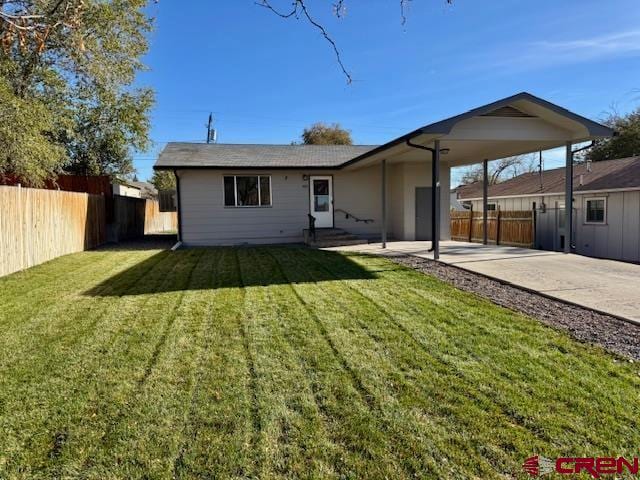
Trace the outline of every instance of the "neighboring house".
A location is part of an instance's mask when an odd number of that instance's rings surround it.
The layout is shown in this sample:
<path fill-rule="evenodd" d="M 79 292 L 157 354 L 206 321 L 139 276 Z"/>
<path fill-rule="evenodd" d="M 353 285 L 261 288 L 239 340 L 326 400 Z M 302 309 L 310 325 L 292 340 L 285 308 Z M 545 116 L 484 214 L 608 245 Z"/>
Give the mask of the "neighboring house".
<path fill-rule="evenodd" d="M 177 178 L 177 203 L 180 240 L 186 245 L 205 245 L 302 242 L 311 215 L 318 229 L 341 229 L 366 239 L 434 240 L 437 255 L 438 239 L 449 239 L 450 167 L 464 165 L 571 144 L 614 135 L 611 129 L 527 93 L 521 93 L 444 120 L 420 128 L 380 146 L 262 145 L 168 143 L 153 168 L 173 171 Z M 441 188 L 433 205 L 432 178 Z"/>
<path fill-rule="evenodd" d="M 451 189 L 450 194 L 450 209 L 453 211 L 464 211 L 469 209 L 469 205 L 466 205 L 461 202 L 459 198 L 459 192 L 458 187 Z"/>
<path fill-rule="evenodd" d="M 142 192 L 140 188 L 130 183 L 113 183 L 112 186 L 113 195 L 117 195 L 122 196 L 136 198 L 142 198 Z"/>
<path fill-rule="evenodd" d="M 640 156 L 622 159 L 578 164 L 574 168 L 573 176 L 574 190 L 573 202 L 574 216 L 574 243 L 576 253 L 598 257 L 640 262 Z M 521 210 L 536 210 L 536 245 L 547 250 L 563 250 L 566 233 L 564 219 L 565 197 L 565 167 L 541 172 L 527 173 L 501 183 L 489 186 L 488 199 L 489 208 L 506 211 Z M 474 211 L 482 211 L 482 183 L 476 183 L 456 188 L 460 201 L 471 204 Z"/>
<path fill-rule="evenodd" d="M 133 181 L 129 183 L 132 186 L 139 189 L 141 198 L 153 200 L 158 200 L 158 191 L 152 183 L 146 182 L 137 181 Z"/>

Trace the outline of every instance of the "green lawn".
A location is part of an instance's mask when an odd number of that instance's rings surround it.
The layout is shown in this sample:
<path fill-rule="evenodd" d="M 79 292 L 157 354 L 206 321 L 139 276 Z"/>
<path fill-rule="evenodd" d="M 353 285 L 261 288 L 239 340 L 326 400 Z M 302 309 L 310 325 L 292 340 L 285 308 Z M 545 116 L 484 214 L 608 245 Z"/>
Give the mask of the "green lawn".
<path fill-rule="evenodd" d="M 640 379 L 637 365 L 619 359 L 437 280 L 379 258 L 293 248 L 196 249 L 175 252 L 135 250 L 97 251 L 68 256 L 0 280 L 0 478 L 163 478 L 464 478 L 523 477 L 519 464 L 535 452 L 550 458 L 559 456 L 637 455 L 640 439 Z"/>

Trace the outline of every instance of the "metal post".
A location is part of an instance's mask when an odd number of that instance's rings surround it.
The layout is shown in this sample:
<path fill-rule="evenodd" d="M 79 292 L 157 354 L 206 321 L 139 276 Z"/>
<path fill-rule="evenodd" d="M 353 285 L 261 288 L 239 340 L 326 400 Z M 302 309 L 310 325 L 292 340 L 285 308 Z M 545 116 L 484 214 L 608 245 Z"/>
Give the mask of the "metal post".
<path fill-rule="evenodd" d="M 434 260 L 438 260 L 439 258 L 440 223 L 440 178 L 439 172 L 440 162 L 440 140 L 434 140 L 434 150 L 432 153 L 432 251 L 433 249 Z"/>
<path fill-rule="evenodd" d="M 383 159 L 381 163 L 382 191 L 381 200 L 382 198 L 382 249 L 386 248 L 387 238 L 387 223 L 386 212 L 387 208 L 386 203 L 386 160 Z"/>
<path fill-rule="evenodd" d="M 173 171 L 175 177 L 176 183 L 176 204 L 177 216 L 178 230 L 177 241 L 180 242 L 183 240 L 182 225 L 181 195 L 181 191 L 180 178 L 176 170 Z"/>
<path fill-rule="evenodd" d="M 570 253 L 573 242 L 573 237 L 572 233 L 573 227 L 572 223 L 573 187 L 573 159 L 572 142 L 566 142 L 566 159 L 565 182 L 565 236 L 564 253 Z"/>
<path fill-rule="evenodd" d="M 486 245 L 488 244 L 488 160 L 484 158 L 483 163 L 483 244 Z"/>

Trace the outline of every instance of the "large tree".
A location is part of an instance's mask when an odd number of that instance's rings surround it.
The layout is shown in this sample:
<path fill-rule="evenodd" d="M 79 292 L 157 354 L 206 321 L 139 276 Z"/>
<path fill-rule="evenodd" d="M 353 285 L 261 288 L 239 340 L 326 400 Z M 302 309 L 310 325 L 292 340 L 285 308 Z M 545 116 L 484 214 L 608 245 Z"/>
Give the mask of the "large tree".
<path fill-rule="evenodd" d="M 617 136 L 607 139 L 596 140 L 593 148 L 586 152 L 586 158 L 592 161 L 598 161 L 630 157 L 640 155 L 640 108 L 626 115 L 622 115 L 615 113 L 610 114 L 603 122 L 612 128 L 617 132 Z"/>
<path fill-rule="evenodd" d="M 77 173 L 120 175 L 133 173 L 131 151 L 147 149 L 149 126 L 148 113 L 153 101 L 151 90 L 132 88 L 136 73 L 144 67 L 140 60 L 148 48 L 146 34 L 152 29 L 152 19 L 143 11 L 148 0 L 0 0 L 0 94 L 4 110 L 20 129 L 19 135 L 0 127 L 0 175 L 15 175 L 27 184 L 36 185 L 63 170 Z"/>
<path fill-rule="evenodd" d="M 165 190 L 172 190 L 176 188 L 176 181 L 174 173 L 170 171 L 161 171 L 155 170 L 152 177 L 150 181 L 155 187 L 158 191 Z"/>
<path fill-rule="evenodd" d="M 303 143 L 309 145 L 352 145 L 353 143 L 350 132 L 342 127 L 338 123 L 328 124 L 322 122 L 318 122 L 305 129 L 304 130 L 301 136 Z"/>
<path fill-rule="evenodd" d="M 520 175 L 526 173 L 536 171 L 537 163 L 533 155 L 520 155 L 489 162 L 488 167 L 488 184 L 493 185 Z M 466 167 L 465 166 L 460 180 L 461 184 L 468 184 L 483 181 L 484 172 L 481 164 L 476 164 Z"/>

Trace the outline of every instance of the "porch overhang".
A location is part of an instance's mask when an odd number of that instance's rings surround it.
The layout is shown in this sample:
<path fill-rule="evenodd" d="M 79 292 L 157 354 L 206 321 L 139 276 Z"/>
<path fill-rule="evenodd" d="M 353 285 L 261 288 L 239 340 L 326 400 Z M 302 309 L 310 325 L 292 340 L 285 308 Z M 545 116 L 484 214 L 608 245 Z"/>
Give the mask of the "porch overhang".
<path fill-rule="evenodd" d="M 369 166 L 385 158 L 388 163 L 425 160 L 424 153 L 407 146 L 407 140 L 425 146 L 433 146 L 435 141 L 439 140 L 441 149 L 449 149 L 449 153 L 440 160 L 451 167 L 473 164 L 486 160 L 492 160 L 565 146 L 569 142 L 574 144 L 596 139 L 614 136 L 612 129 L 528 93 L 523 92 L 444 120 L 419 128 L 359 156 L 342 165 L 346 169 L 357 169 Z"/>

